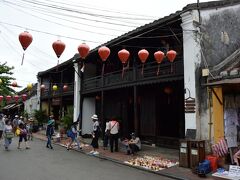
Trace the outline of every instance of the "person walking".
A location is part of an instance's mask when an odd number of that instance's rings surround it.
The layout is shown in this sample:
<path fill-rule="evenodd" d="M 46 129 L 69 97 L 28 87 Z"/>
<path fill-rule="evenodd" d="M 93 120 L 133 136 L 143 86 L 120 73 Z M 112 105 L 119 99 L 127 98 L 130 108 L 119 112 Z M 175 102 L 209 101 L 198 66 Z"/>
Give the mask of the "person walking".
<path fill-rule="evenodd" d="M 15 133 L 17 129 L 19 124 L 19 120 L 20 120 L 18 115 L 15 115 L 15 117 L 12 122 L 13 128 L 13 132 Z"/>
<path fill-rule="evenodd" d="M 12 142 L 12 138 L 14 137 L 13 129 L 11 123 L 11 121 L 7 119 L 5 123 L 5 124 L 3 132 L 4 137 L 5 141 L 4 147 L 5 145 L 5 150 L 9 150 L 9 147 Z"/>
<path fill-rule="evenodd" d="M 110 130 L 109 123 L 109 119 L 107 119 L 106 122 L 105 132 L 104 137 L 104 141 L 103 146 L 104 150 L 106 150 L 108 146 L 109 140 Z"/>
<path fill-rule="evenodd" d="M 33 140 L 33 134 L 32 136 L 33 126 L 33 119 L 31 118 L 29 118 L 27 124 L 26 125 L 27 133 L 27 137 L 28 141 L 31 140 Z"/>
<path fill-rule="evenodd" d="M 72 148 L 73 141 L 74 142 L 76 142 L 78 147 L 78 150 L 81 149 L 79 140 L 78 139 L 78 135 L 77 126 L 78 122 L 74 122 L 69 130 L 68 129 L 67 135 L 70 139 L 70 143 L 68 144 L 67 149 L 68 151 L 71 147 Z"/>
<path fill-rule="evenodd" d="M 24 140 L 26 148 L 26 149 L 30 149 L 30 148 L 27 141 L 27 130 L 24 124 L 22 123 L 20 123 L 18 127 L 18 128 L 20 131 L 19 138 L 18 147 L 16 148 L 21 149 L 21 142 Z"/>
<path fill-rule="evenodd" d="M 93 138 L 91 144 L 93 148 L 93 149 L 90 153 L 90 154 L 97 155 L 99 154 L 99 152 L 95 150 L 98 149 L 99 145 L 98 144 L 98 140 L 100 133 L 100 128 L 98 120 L 98 116 L 95 114 L 91 117 L 93 121 L 93 127 L 92 136 Z"/>
<path fill-rule="evenodd" d="M 51 141 L 52 139 L 52 137 L 54 133 L 54 122 L 55 122 L 52 118 L 51 120 L 51 115 L 50 118 L 47 124 L 46 134 L 47 138 L 47 143 L 46 148 L 50 148 L 53 149 Z"/>
<path fill-rule="evenodd" d="M 111 118 L 113 119 L 109 122 L 110 136 L 110 148 L 112 153 L 113 151 L 113 147 L 115 144 L 115 152 L 118 152 L 118 143 L 119 129 L 119 127 L 120 129 L 119 124 L 116 118 Z"/>
<path fill-rule="evenodd" d="M 0 141 L 1 141 L 3 133 L 4 128 L 5 126 L 5 122 L 2 114 L 0 114 Z M 1 143 L 0 142 L 0 144 L 1 144 Z"/>

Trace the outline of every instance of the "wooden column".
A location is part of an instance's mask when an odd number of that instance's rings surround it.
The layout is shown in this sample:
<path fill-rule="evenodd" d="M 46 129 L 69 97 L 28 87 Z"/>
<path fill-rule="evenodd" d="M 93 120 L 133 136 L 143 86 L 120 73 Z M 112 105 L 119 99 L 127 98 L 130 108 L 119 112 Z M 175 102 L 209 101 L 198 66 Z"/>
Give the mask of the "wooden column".
<path fill-rule="evenodd" d="M 139 136 L 139 124 L 138 113 L 138 109 L 137 105 L 138 107 L 137 100 L 137 86 L 134 86 L 134 90 L 133 88 L 134 94 L 134 130 L 137 136 Z"/>
<path fill-rule="evenodd" d="M 217 88 L 213 88 L 212 91 L 213 109 L 213 118 L 214 136 L 214 141 L 215 143 L 219 141 L 220 138 L 224 137 L 224 123 L 223 106 L 223 101 L 222 88 L 220 87 L 215 87 Z"/>
<path fill-rule="evenodd" d="M 134 106 L 134 130 L 136 135 L 139 136 L 139 124 L 138 109 L 137 95 L 138 95 L 137 91 L 137 87 L 135 84 L 133 88 L 134 100 L 133 104 Z M 137 79 L 137 62 L 135 57 L 133 60 L 133 80 L 136 81 Z"/>
<path fill-rule="evenodd" d="M 60 90 L 60 108 L 59 117 L 59 121 L 62 117 L 62 108 L 63 94 L 63 71 L 61 71 L 61 75 L 60 88 L 59 86 Z"/>

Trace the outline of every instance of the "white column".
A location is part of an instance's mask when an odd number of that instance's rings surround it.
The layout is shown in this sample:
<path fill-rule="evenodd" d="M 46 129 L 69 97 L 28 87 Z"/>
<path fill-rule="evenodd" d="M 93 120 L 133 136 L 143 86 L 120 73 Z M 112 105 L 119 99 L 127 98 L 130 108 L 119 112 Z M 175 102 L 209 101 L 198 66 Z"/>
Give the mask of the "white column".
<path fill-rule="evenodd" d="M 78 74 L 80 74 L 79 67 L 78 68 L 78 63 L 74 63 L 74 67 L 75 71 L 74 76 L 74 114 L 73 121 L 76 122 L 78 118 L 80 111 L 80 87 L 81 83 L 80 82 L 80 78 Z"/>
<path fill-rule="evenodd" d="M 190 93 L 190 97 L 195 98 L 196 106 L 196 112 L 194 113 L 185 113 L 185 130 L 188 129 L 197 129 L 198 125 L 197 124 L 198 112 L 197 104 L 198 106 L 198 101 L 196 98 L 196 87 L 195 83 L 196 79 L 195 74 L 196 67 L 200 65 L 201 58 L 200 43 L 199 38 L 198 29 L 195 25 L 198 20 L 198 15 L 197 11 L 189 11 L 181 15 L 182 19 L 182 24 L 181 24 L 183 31 L 183 44 L 184 58 L 183 56 L 184 62 L 184 83 L 186 91 L 185 95 L 185 99 L 189 97 L 189 91 Z"/>

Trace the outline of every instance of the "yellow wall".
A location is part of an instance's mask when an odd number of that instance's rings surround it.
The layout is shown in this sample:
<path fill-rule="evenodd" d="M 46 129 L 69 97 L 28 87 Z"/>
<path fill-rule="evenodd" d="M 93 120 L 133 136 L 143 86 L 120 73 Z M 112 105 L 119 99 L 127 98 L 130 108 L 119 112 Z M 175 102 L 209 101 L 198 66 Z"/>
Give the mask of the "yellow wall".
<path fill-rule="evenodd" d="M 48 102 L 42 102 L 42 110 L 45 111 L 46 111 L 47 115 L 49 114 L 48 111 Z"/>
<path fill-rule="evenodd" d="M 214 141 L 215 143 L 219 141 L 220 138 L 224 137 L 224 120 L 223 109 L 223 105 L 222 103 L 221 105 L 217 98 L 215 94 L 212 91 L 213 108 L 213 117 Z M 218 97 L 223 104 L 223 98 L 222 89 L 221 87 L 220 87 L 215 87 L 217 88 L 213 88 Z"/>

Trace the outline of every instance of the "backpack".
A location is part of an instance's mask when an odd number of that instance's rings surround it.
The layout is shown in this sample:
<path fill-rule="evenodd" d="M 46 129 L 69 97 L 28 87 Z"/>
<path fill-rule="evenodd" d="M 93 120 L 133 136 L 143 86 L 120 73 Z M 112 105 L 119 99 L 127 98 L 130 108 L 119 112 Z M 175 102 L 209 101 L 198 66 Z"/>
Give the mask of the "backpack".
<path fill-rule="evenodd" d="M 71 129 L 67 131 L 67 137 L 69 137 L 73 138 L 75 136 Z"/>
<path fill-rule="evenodd" d="M 201 162 L 200 162 L 196 169 L 198 175 L 202 177 L 203 177 L 207 176 L 205 175 L 211 172 L 210 160 L 209 162 L 209 160 L 205 160 Z"/>

